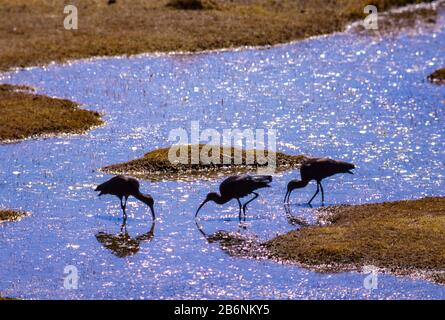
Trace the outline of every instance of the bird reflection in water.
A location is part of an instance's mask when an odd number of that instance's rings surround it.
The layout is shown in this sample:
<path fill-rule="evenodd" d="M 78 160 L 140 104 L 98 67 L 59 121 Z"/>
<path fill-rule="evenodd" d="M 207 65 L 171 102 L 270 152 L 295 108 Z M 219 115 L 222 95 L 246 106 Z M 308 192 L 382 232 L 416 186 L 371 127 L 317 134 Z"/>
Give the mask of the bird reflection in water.
<path fill-rule="evenodd" d="M 265 249 L 262 243 L 258 240 L 256 236 L 248 235 L 243 235 L 240 231 L 245 228 L 238 228 L 238 232 L 230 232 L 222 230 L 219 230 L 214 233 L 210 234 L 206 233 L 202 226 L 196 220 L 195 222 L 198 230 L 204 237 L 209 244 L 217 243 L 223 251 L 230 256 L 236 257 L 260 258 L 265 256 Z"/>
<path fill-rule="evenodd" d="M 286 218 L 289 224 L 293 226 L 305 227 L 310 225 L 304 218 L 293 215 L 291 208 L 292 207 L 288 204 L 285 204 L 284 207 L 286 215 Z"/>
<path fill-rule="evenodd" d="M 135 237 L 134 238 L 129 235 L 126 224 L 127 220 L 124 218 L 121 228 L 120 232 L 116 234 L 111 234 L 103 232 L 96 233 L 96 238 L 104 247 L 112 252 L 116 256 L 120 258 L 131 256 L 137 253 L 140 249 L 140 244 L 143 242 L 150 242 L 154 236 L 155 222 L 153 219 L 150 230 L 146 233 Z"/>

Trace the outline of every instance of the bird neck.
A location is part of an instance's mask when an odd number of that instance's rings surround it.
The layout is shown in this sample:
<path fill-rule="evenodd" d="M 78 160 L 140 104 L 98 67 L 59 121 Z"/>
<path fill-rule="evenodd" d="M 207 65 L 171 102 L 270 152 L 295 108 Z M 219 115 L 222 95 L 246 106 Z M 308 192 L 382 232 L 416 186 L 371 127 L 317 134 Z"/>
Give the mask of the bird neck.
<path fill-rule="evenodd" d="M 147 197 L 139 191 L 133 195 L 135 198 L 144 203 L 148 202 L 147 201 Z"/>

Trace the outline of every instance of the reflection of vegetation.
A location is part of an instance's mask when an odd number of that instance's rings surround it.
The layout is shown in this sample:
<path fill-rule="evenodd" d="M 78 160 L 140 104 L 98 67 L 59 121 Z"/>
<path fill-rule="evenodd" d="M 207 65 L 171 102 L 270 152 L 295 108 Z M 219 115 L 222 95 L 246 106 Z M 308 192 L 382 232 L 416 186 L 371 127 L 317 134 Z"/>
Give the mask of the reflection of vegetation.
<path fill-rule="evenodd" d="M 0 223 L 2 222 L 13 221 L 17 221 L 27 215 L 27 213 L 23 211 L 12 210 L 8 209 L 0 209 Z"/>
<path fill-rule="evenodd" d="M 313 226 L 306 227 L 277 237 L 266 243 L 272 257 L 284 260 L 297 262 L 310 266 L 326 266 L 327 271 L 334 271 L 358 268 L 365 265 L 373 265 L 403 274 L 425 272 L 425 278 L 444 283 L 445 257 L 445 198 L 425 198 L 419 200 L 403 201 L 350 206 L 338 206 L 321 209 L 328 217 L 331 224 L 323 227 Z"/>
<path fill-rule="evenodd" d="M 442 68 L 435 71 L 431 74 L 428 76 L 428 80 L 434 83 L 441 84 L 445 84 L 445 68 Z"/>
<path fill-rule="evenodd" d="M 267 163 L 259 165 L 255 158 L 254 164 L 250 165 L 246 165 L 246 155 L 254 153 L 254 150 L 243 150 L 235 148 L 221 148 L 218 146 L 214 146 L 215 152 L 219 153 L 220 164 L 210 164 L 199 162 L 199 164 L 175 164 L 170 162 L 168 154 L 169 148 L 158 149 L 145 154 L 142 158 L 123 163 L 108 166 L 102 169 L 103 171 L 116 174 L 129 174 L 150 180 L 167 179 L 207 178 L 215 177 L 221 174 L 225 175 L 251 171 L 267 165 Z M 305 157 L 300 155 L 294 156 L 281 153 L 275 153 L 277 171 L 281 171 L 297 167 L 301 164 Z M 241 164 L 234 164 L 234 160 L 238 151 L 241 156 L 240 159 L 242 159 Z M 190 154 L 193 146 L 189 145 L 187 147 L 188 162 L 190 163 Z M 202 152 L 204 145 L 199 145 L 199 152 Z M 222 164 L 223 160 L 228 160 L 229 164 Z M 269 156 L 266 150 L 265 157 Z M 272 151 L 270 156 L 273 156 Z"/>
<path fill-rule="evenodd" d="M 131 256 L 137 253 L 140 249 L 140 244 L 143 242 L 149 242 L 153 239 L 154 235 L 155 222 L 153 220 L 150 230 L 146 233 L 135 237 L 131 237 L 128 233 L 126 225 L 126 220 L 125 218 L 120 231 L 118 234 L 109 234 L 104 232 L 100 232 L 96 234 L 96 238 L 103 246 L 109 250 L 116 256 L 120 258 Z"/>
<path fill-rule="evenodd" d="M 0 141 L 20 139 L 36 135 L 59 133 L 75 133 L 82 132 L 92 127 L 102 123 L 98 113 L 81 109 L 79 109 L 75 103 L 68 100 L 53 98 L 42 95 L 33 94 L 30 87 L 8 85 L 2 84 L 0 88 Z"/>
<path fill-rule="evenodd" d="M 216 3 L 218 10 L 183 10 L 165 5 L 171 0 L 144 0 L 118 1 L 110 7 L 105 0 L 85 0 L 72 2 L 77 5 L 80 21 L 79 30 L 64 30 L 62 23 L 65 17 L 62 9 L 62 0 L 57 6 L 46 0 L 1 0 L 0 12 L 0 69 L 47 63 L 52 61 L 95 56 L 106 56 L 158 51 L 191 51 L 252 45 L 266 45 L 280 43 L 341 30 L 350 21 L 364 18 L 363 8 L 369 4 L 376 4 L 380 12 L 392 6 L 400 6 L 411 3 L 424 2 L 420 0 L 339 0 L 335 1 L 317 0 L 212 0 L 184 0 L 175 2 L 192 3 L 202 2 L 204 9 L 209 2 Z"/>

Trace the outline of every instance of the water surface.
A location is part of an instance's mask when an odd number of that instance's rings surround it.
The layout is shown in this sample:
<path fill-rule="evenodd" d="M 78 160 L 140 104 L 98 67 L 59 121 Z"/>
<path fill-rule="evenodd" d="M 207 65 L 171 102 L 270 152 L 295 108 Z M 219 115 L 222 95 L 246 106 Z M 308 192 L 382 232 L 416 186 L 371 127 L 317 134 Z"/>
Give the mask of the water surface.
<path fill-rule="evenodd" d="M 374 298 L 379 299 L 410 298 L 445 298 L 444 287 L 421 280 L 384 274 L 379 275 L 378 289 L 371 292 L 363 288 L 364 274 L 353 272 L 334 274 L 319 274 L 299 267 L 232 257 L 226 254 L 215 242 L 209 243 L 198 230 L 192 216 L 207 192 L 217 189 L 219 181 L 174 182 L 142 183 L 142 189 L 154 195 L 158 220 L 153 230 L 149 210 L 132 198 L 129 202 L 127 232 L 134 240 L 118 236 L 122 223 L 119 202 L 115 197 L 96 198 L 94 186 L 110 177 L 97 171 L 103 166 L 139 157 L 149 150 L 169 145 L 168 134 L 174 128 L 190 128 L 191 121 L 199 120 L 202 128 L 277 129 L 279 150 L 286 153 L 328 156 L 353 162 L 357 165 L 356 175 L 338 176 L 325 182 L 327 204 L 354 204 L 445 195 L 445 143 L 444 88 L 425 81 L 427 75 L 445 64 L 445 14 L 441 12 L 434 30 L 421 30 L 381 37 L 341 33 L 271 48 L 192 54 L 146 55 L 127 58 L 94 59 L 27 69 L 3 75 L 2 82 L 35 86 L 38 93 L 67 98 L 81 103 L 85 108 L 102 112 L 106 125 L 84 134 L 24 141 L 20 143 L 0 146 L 0 204 L 5 207 L 21 208 L 32 212 L 32 216 L 20 222 L 0 225 L 0 295 L 20 298 L 145 299 L 171 298 L 252 299 Z M 250 205 L 246 229 L 239 229 L 236 201 L 222 207 L 207 205 L 203 211 L 200 223 L 208 235 L 218 231 L 237 232 L 262 241 L 295 228 L 288 220 L 282 202 L 287 181 L 299 175 L 297 170 L 274 176 L 273 188 L 261 192 L 261 197 Z M 80 276 L 79 289 L 66 291 L 63 286 L 63 270 L 68 265 L 77 266 Z M 97 240 L 98 233 L 112 242 L 131 244 L 133 252 L 122 258 Z M 305 206 L 293 205 L 291 214 L 315 222 L 314 212 Z M 307 201 L 316 189 L 312 184 L 304 190 L 293 193 L 292 201 L 297 204 Z"/>

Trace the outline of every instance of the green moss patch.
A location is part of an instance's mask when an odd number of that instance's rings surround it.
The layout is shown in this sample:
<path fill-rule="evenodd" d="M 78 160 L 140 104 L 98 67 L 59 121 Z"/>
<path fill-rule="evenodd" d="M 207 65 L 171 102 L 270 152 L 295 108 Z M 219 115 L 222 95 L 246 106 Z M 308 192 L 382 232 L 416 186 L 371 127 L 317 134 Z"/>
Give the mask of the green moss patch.
<path fill-rule="evenodd" d="M 264 244 L 270 252 L 270 258 L 299 263 L 307 266 L 316 268 L 322 266 L 325 271 L 336 271 L 352 269 L 359 269 L 366 265 L 373 265 L 396 273 L 418 275 L 440 283 L 445 283 L 445 198 L 425 198 L 418 200 L 401 201 L 351 206 L 337 206 L 321 209 L 330 224 L 323 226 L 311 226 L 302 228 L 277 237 Z"/>
<path fill-rule="evenodd" d="M 69 100 L 54 98 L 42 95 L 38 95 L 31 92 L 31 88 L 24 86 L 17 86 L 5 84 L 0 84 L 0 142 L 22 139 L 37 135 L 67 133 L 81 133 L 94 126 L 102 124 L 99 113 L 78 108 L 77 104 Z"/>
<path fill-rule="evenodd" d="M 187 150 L 187 164 L 177 163 L 172 163 L 169 159 L 169 154 L 170 148 L 164 148 L 155 150 L 147 153 L 141 158 L 122 163 L 107 166 L 101 169 L 102 171 L 115 174 L 129 174 L 150 180 L 169 179 L 187 179 L 192 178 L 196 179 L 207 178 L 211 178 L 220 175 L 225 175 L 246 172 L 259 169 L 268 165 L 268 163 L 263 163 L 255 158 L 253 164 L 247 164 L 246 160 L 248 156 L 254 154 L 255 150 L 243 150 L 235 148 L 222 148 L 218 146 L 206 146 L 202 145 L 188 145 L 183 147 Z M 297 167 L 307 158 L 301 155 L 287 155 L 279 152 L 270 154 L 266 151 L 264 157 L 275 157 L 276 161 L 276 170 L 281 171 Z M 211 148 L 219 155 L 219 163 L 203 163 L 200 158 L 198 163 L 192 165 L 190 156 L 192 149 L 199 150 L 199 155 L 206 151 L 205 147 L 211 157 L 212 153 Z M 237 156 L 239 154 L 240 164 L 234 163 Z M 175 155 L 180 156 L 179 149 L 175 147 Z M 223 161 L 229 162 L 224 165 Z"/>

